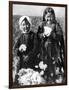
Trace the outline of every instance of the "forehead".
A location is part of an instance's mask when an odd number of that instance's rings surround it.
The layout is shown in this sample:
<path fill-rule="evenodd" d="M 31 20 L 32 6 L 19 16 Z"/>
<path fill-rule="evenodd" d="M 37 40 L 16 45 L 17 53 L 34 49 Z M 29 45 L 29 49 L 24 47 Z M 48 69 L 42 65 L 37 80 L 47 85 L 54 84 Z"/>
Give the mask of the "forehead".
<path fill-rule="evenodd" d="M 53 15 L 51 12 L 48 12 L 46 15 L 48 16 Z"/>

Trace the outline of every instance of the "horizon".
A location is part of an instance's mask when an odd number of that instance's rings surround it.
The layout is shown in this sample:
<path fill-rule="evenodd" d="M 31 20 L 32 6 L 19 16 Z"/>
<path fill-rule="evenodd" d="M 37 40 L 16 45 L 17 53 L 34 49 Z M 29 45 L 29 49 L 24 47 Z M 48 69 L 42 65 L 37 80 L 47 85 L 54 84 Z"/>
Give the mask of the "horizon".
<path fill-rule="evenodd" d="M 44 9 L 48 7 L 46 6 L 42 6 L 28 5 L 23 5 L 13 4 L 13 15 L 22 15 L 26 16 L 24 15 L 29 16 L 43 16 L 43 11 L 46 10 Z M 65 17 L 65 7 L 51 7 L 53 8 L 55 12 L 55 16 L 57 17 L 57 16 L 61 17 Z M 62 12 L 61 13 L 61 11 L 62 11 Z"/>

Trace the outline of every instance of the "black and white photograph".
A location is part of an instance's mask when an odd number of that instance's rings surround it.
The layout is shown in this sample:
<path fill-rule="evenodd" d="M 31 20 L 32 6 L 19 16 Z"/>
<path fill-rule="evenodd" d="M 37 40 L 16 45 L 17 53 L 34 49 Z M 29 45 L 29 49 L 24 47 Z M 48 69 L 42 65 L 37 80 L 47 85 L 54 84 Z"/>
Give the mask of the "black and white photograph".
<path fill-rule="evenodd" d="M 43 86 L 51 86 L 62 85 L 66 85 L 67 83 L 67 5 L 59 4 L 53 4 L 41 3 L 23 2 L 11 2 L 10 0 L 9 5 L 9 43 L 9 87 L 12 88 L 24 87 Z"/>

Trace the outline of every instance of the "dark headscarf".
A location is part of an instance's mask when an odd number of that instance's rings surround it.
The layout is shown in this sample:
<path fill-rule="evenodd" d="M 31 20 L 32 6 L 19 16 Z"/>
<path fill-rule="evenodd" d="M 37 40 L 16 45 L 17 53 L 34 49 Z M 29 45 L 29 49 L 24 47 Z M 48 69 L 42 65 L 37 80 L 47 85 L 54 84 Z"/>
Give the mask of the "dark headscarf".
<path fill-rule="evenodd" d="M 55 22 L 55 13 L 53 8 L 49 7 L 45 9 L 43 15 L 43 21 L 45 21 L 45 17 L 47 13 L 51 13 L 53 15 L 54 19 Z"/>

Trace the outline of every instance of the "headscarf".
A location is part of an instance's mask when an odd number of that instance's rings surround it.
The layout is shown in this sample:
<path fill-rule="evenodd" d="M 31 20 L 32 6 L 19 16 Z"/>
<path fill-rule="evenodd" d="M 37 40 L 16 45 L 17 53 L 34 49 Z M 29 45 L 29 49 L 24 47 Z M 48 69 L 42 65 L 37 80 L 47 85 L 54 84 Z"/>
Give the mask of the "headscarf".
<path fill-rule="evenodd" d="M 31 26 L 31 19 L 27 16 L 23 16 L 19 18 L 19 26 L 20 30 L 22 30 L 21 25 L 24 19 L 26 18 Z"/>

